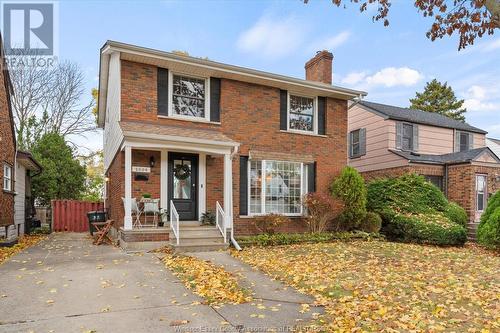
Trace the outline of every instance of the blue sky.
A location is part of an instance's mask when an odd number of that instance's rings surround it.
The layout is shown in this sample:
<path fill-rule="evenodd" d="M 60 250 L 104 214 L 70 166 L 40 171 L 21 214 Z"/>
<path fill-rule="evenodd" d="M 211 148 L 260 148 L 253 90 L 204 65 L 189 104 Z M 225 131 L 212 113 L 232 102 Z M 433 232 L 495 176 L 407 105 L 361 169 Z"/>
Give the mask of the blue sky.
<path fill-rule="evenodd" d="M 167 51 L 183 50 L 194 56 L 207 57 L 213 60 L 303 78 L 305 62 L 319 49 L 329 49 L 334 55 L 333 84 L 368 91 L 367 100 L 403 106 L 409 106 L 408 99 L 423 89 L 426 82 L 434 78 L 450 83 L 458 97 L 466 100 L 468 122 L 489 132 L 489 136 L 500 138 L 500 34 L 480 38 L 474 46 L 458 52 L 456 36 L 432 42 L 424 36 L 432 21 L 421 16 L 409 1 L 394 1 L 389 17 L 390 25 L 385 28 L 381 22 L 372 22 L 373 9 L 359 14 L 358 7 L 347 2 L 347 9 L 334 7 L 330 1 L 311 1 L 305 6 L 300 0 L 274 1 L 255 1 L 81 1 L 62 1 L 59 6 L 60 58 L 76 61 L 86 72 L 88 90 L 98 85 L 99 48 L 109 39 Z M 102 141 L 98 136 L 77 140 L 89 148 L 98 148 Z"/>

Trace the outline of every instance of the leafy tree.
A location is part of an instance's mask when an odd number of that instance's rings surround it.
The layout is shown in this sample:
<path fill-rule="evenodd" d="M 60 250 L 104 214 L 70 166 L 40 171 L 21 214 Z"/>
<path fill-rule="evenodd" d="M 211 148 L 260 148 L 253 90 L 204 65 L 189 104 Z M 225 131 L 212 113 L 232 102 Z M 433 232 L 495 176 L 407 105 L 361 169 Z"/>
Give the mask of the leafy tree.
<path fill-rule="evenodd" d="M 94 104 L 92 108 L 92 114 L 94 115 L 96 123 L 97 123 L 98 117 L 98 97 L 99 93 L 98 89 L 94 88 L 92 88 L 91 93 Z"/>
<path fill-rule="evenodd" d="M 481 37 L 485 34 L 492 35 L 496 29 L 500 28 L 500 0 L 414 0 L 414 5 L 419 12 L 425 17 L 434 17 L 434 21 L 429 30 L 427 31 L 426 36 L 432 40 L 458 33 L 459 37 L 459 50 L 473 44 L 475 39 Z M 392 1 L 390 0 L 330 0 L 337 7 L 344 6 L 349 2 L 361 5 L 359 8 L 362 13 L 368 9 L 368 5 L 374 4 L 378 5 L 377 12 L 372 19 L 375 21 L 383 20 L 385 26 L 389 25 L 388 17 Z M 307 4 L 310 0 L 302 0 Z"/>
<path fill-rule="evenodd" d="M 339 177 L 335 178 L 330 189 L 333 196 L 339 199 L 343 202 L 344 208 L 342 212 L 338 217 L 342 225 L 348 229 L 354 229 L 358 227 L 363 219 L 366 217 L 366 208 L 367 194 L 364 180 L 357 170 L 347 165 L 342 171 Z"/>
<path fill-rule="evenodd" d="M 85 186 L 86 169 L 74 157 L 74 153 L 72 149 L 61 135 L 57 133 L 46 133 L 33 146 L 32 153 L 35 159 L 39 162 L 43 169 L 40 175 L 34 177 L 32 181 L 34 198 L 42 205 L 48 205 L 52 199 L 80 199 Z"/>
<path fill-rule="evenodd" d="M 411 108 L 425 111 L 438 113 L 457 120 L 465 121 L 464 113 L 467 111 L 466 108 L 462 108 L 464 100 L 459 100 L 457 99 L 453 90 L 446 82 L 444 84 L 434 79 L 432 81 L 427 83 L 422 93 L 417 92 L 415 98 L 411 99 L 410 98 Z"/>
<path fill-rule="evenodd" d="M 86 168 L 86 172 L 85 189 L 81 199 L 91 201 L 101 201 L 103 197 L 104 177 L 103 154 L 103 150 L 98 151 L 93 153 L 88 156 L 81 158 L 82 163 Z"/>

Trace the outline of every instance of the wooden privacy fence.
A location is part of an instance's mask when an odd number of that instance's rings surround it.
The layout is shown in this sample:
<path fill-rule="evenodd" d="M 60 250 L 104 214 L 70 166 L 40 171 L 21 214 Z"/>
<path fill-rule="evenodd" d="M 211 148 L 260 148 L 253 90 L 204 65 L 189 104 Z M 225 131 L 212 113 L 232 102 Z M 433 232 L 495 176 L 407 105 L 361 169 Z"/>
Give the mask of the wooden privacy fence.
<path fill-rule="evenodd" d="M 102 211 L 104 207 L 103 202 L 94 202 L 71 200 L 52 200 L 52 230 L 55 231 L 80 232 L 85 232 L 89 231 L 87 212 L 92 211 Z"/>

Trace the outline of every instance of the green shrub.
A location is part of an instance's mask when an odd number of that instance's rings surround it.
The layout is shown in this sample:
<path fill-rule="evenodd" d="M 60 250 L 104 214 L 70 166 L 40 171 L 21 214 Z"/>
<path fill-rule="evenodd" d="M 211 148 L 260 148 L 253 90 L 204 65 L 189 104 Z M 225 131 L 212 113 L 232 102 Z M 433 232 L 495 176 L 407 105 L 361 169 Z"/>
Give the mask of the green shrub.
<path fill-rule="evenodd" d="M 468 217 L 465 211 L 462 207 L 457 204 L 453 202 L 449 202 L 444 211 L 445 216 L 455 223 L 464 226 L 462 227 L 467 227 L 468 219 Z"/>
<path fill-rule="evenodd" d="M 477 239 L 479 243 L 487 247 L 495 249 L 500 250 L 500 191 L 498 191 L 488 200 L 488 204 L 486 209 L 483 213 L 481 217 L 481 221 L 477 231 Z"/>
<path fill-rule="evenodd" d="M 406 174 L 397 178 L 378 179 L 369 183 L 367 191 L 367 207 L 368 211 L 372 211 L 379 212 L 386 208 L 389 208 L 398 211 L 414 213 L 420 213 L 428 211 L 444 211 L 447 205 L 447 201 L 444 195 L 436 186 L 429 182 L 423 177 L 415 174 Z"/>
<path fill-rule="evenodd" d="M 49 226 L 45 225 L 40 227 L 32 229 L 30 232 L 30 234 L 36 235 L 41 234 L 50 234 L 51 232 L 51 230 Z"/>
<path fill-rule="evenodd" d="M 487 247 L 495 249 L 500 250 L 500 207 L 497 207 L 493 213 L 491 213 L 487 221 L 481 223 L 478 228 L 477 235 L 477 239 L 479 243 Z"/>
<path fill-rule="evenodd" d="M 377 233 L 380 231 L 382 223 L 382 219 L 379 214 L 372 212 L 368 212 L 366 215 L 365 219 L 363 219 L 359 227 L 359 230 L 369 233 Z"/>
<path fill-rule="evenodd" d="M 382 233 L 392 240 L 441 245 L 463 245 L 467 238 L 467 232 L 465 227 L 467 220 L 465 213 L 458 205 L 448 203 L 442 192 L 435 186 L 422 177 L 415 174 L 409 174 L 396 178 L 375 180 L 368 185 L 367 194 L 367 210 L 377 212 L 382 217 Z"/>
<path fill-rule="evenodd" d="M 341 200 L 344 206 L 342 213 L 338 217 L 342 225 L 344 225 L 348 231 L 357 228 L 366 215 L 366 188 L 364 180 L 357 170 L 348 166 L 343 169 L 339 177 L 335 178 L 330 189 L 333 196 Z"/>
<path fill-rule="evenodd" d="M 487 206 L 480 219 L 481 223 L 486 222 L 489 218 L 492 213 L 499 207 L 500 207 L 500 191 L 497 191 L 495 194 L 488 199 Z"/>
<path fill-rule="evenodd" d="M 330 233 L 326 232 L 320 233 L 286 234 L 281 233 L 271 234 L 263 234 L 252 236 L 248 236 L 238 237 L 238 243 L 242 246 L 270 246 L 287 245 L 303 243 L 320 243 L 329 242 L 337 240 L 348 240 L 363 239 L 365 240 L 378 238 L 382 238 L 382 236 L 378 234 L 369 233 L 357 231 L 358 232 L 342 232 Z"/>
<path fill-rule="evenodd" d="M 215 225 L 216 223 L 216 216 L 214 212 L 210 211 L 205 211 L 207 212 L 203 213 L 200 219 L 200 221 L 202 224 L 203 225 Z"/>
<path fill-rule="evenodd" d="M 271 213 L 266 215 L 256 217 L 254 220 L 254 225 L 259 232 L 266 234 L 274 234 L 281 225 L 290 223 L 290 219 L 283 215 Z"/>

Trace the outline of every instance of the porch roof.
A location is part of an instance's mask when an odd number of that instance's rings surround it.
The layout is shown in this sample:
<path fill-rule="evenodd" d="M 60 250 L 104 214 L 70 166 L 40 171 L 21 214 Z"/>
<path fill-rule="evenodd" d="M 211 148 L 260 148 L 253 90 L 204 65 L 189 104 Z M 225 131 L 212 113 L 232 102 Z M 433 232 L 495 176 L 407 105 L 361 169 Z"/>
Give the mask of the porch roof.
<path fill-rule="evenodd" d="M 126 137 L 139 138 L 145 138 L 165 140 L 181 142 L 187 142 L 222 146 L 229 147 L 236 147 L 240 145 L 239 143 L 231 139 L 222 133 L 221 132 L 207 129 L 189 128 L 179 126 L 167 125 L 162 125 L 153 123 L 121 121 L 119 124 L 124 136 Z"/>

